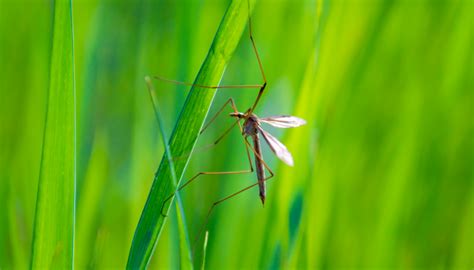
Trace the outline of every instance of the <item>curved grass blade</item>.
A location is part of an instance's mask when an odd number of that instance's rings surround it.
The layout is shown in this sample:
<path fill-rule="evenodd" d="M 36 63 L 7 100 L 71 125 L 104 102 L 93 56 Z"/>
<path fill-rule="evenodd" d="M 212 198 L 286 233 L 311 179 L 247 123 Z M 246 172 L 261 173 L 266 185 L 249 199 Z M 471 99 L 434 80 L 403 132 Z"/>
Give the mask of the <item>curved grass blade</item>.
<path fill-rule="evenodd" d="M 173 183 L 169 164 L 165 156 L 162 160 L 154 179 L 149 195 L 135 232 L 130 251 L 127 265 L 128 269 L 146 268 L 163 227 L 165 219 L 161 214 L 161 206 L 166 197 L 173 193 L 177 187 Z M 226 67 L 240 39 L 248 19 L 248 7 L 247 0 L 234 0 L 226 11 L 207 56 L 194 83 L 202 85 L 215 85 L 219 83 Z M 215 90 L 192 87 L 188 96 L 170 140 L 170 152 L 177 157 L 192 152 L 215 94 Z M 174 163 L 177 179 L 179 184 L 190 157 L 178 160 Z M 165 211 L 169 210 L 169 204 L 165 206 Z M 249 8 L 253 7 L 254 2 L 252 1 Z"/>
<path fill-rule="evenodd" d="M 32 253 L 31 268 L 56 268 L 69 269 L 73 267 L 73 252 L 75 213 L 75 146 L 76 142 L 75 133 L 76 129 L 74 66 L 72 11 L 72 0 L 68 1 L 56 1 L 54 8 L 53 38 L 51 59 L 49 92 L 43 142 L 40 178 L 38 185 Z"/>

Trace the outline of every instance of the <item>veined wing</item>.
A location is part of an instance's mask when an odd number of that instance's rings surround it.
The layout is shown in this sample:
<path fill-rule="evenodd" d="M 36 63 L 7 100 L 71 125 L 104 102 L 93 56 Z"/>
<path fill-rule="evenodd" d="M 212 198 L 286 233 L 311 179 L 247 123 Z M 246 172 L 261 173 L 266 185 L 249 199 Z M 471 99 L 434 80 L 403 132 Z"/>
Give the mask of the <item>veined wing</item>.
<path fill-rule="evenodd" d="M 274 152 L 277 157 L 290 166 L 294 166 L 293 158 L 291 154 L 287 149 L 285 145 L 284 145 L 274 137 L 270 134 L 259 127 L 259 130 L 263 136 L 263 137 L 269 146 L 272 152 Z"/>
<path fill-rule="evenodd" d="M 260 121 L 279 128 L 286 128 L 297 127 L 306 124 L 306 121 L 300 118 L 294 116 L 284 115 L 276 115 L 278 116 L 273 116 L 261 118 L 259 119 Z"/>

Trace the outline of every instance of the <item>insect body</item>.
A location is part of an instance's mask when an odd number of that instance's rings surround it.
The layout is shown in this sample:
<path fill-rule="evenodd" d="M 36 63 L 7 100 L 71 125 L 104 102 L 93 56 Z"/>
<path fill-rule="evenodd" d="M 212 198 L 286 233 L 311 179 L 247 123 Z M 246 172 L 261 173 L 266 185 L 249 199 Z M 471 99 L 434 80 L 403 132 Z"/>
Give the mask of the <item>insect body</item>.
<path fill-rule="evenodd" d="M 246 138 L 250 136 L 252 138 L 254 147 L 255 163 L 259 189 L 259 195 L 263 205 L 265 202 L 266 193 L 265 182 L 268 178 L 265 177 L 265 164 L 263 159 L 260 141 L 260 134 L 262 136 L 269 146 L 273 153 L 284 162 L 293 167 L 293 159 L 291 154 L 283 144 L 267 132 L 261 127 L 261 123 L 266 123 L 275 127 L 282 128 L 297 127 L 305 124 L 306 121 L 297 117 L 284 115 L 261 118 L 251 112 L 251 108 L 245 113 L 231 113 L 229 116 L 245 120 L 243 126 L 242 135 Z"/>

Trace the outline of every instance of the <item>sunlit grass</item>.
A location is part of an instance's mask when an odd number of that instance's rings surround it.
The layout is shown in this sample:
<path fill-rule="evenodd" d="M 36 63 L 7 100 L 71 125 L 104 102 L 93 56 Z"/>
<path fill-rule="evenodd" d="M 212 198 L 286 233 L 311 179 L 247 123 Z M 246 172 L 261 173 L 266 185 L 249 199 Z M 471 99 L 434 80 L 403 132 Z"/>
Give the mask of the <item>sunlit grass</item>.
<path fill-rule="evenodd" d="M 268 88 L 256 112 L 260 116 L 291 114 L 308 120 L 307 126 L 289 130 L 269 129 L 293 152 L 295 167 L 282 165 L 267 148 L 263 156 L 277 175 L 269 182 L 266 206 L 262 207 L 256 190 L 250 190 L 216 208 L 206 228 L 209 232 L 204 261 L 203 238 L 198 242 L 193 266 L 199 270 L 205 260 L 205 269 L 316 268 L 426 268 L 473 269 L 473 151 L 474 124 L 472 120 L 473 93 L 472 4 L 466 1 L 379 1 L 259 0 L 253 13 L 254 35 L 268 80 Z M 78 108 L 77 147 L 77 202 L 75 254 L 75 269 L 125 268 L 135 230 L 153 183 L 154 174 L 165 152 L 161 133 L 171 135 L 181 113 L 189 88 L 154 82 L 162 113 L 164 132 L 159 131 L 143 78 L 147 75 L 159 75 L 176 80 L 193 82 L 205 60 L 222 18 L 231 1 L 133 1 L 117 0 L 113 4 L 106 1 L 74 1 L 74 41 Z M 0 119 L 0 197 L 5 211 L 0 211 L 0 269 L 27 268 L 31 260 L 35 210 L 46 114 L 52 52 L 63 54 L 65 50 L 53 50 L 53 5 L 23 0 L 0 2 Z M 180 192 L 190 243 L 197 236 L 209 208 L 215 201 L 256 181 L 255 174 L 240 176 L 205 176 Z M 220 135 L 230 122 L 225 113 L 200 137 L 181 181 L 200 171 L 227 171 L 246 169 L 245 152 L 237 130 L 212 150 L 199 150 Z M 176 207 L 172 207 L 149 265 L 150 269 L 177 269 L 183 264 L 183 233 Z M 259 83 L 261 79 L 250 42 L 244 32 L 223 77 L 225 84 Z M 235 97 L 239 109 L 244 110 L 254 101 L 255 91 L 224 89 L 200 108 L 211 114 L 229 97 Z M 200 112 L 188 135 L 194 138 L 206 114 Z M 170 147 L 174 156 L 177 147 L 190 147 L 181 143 Z M 236 31 L 246 31 L 244 23 Z M 46 243 L 48 250 L 58 246 Z M 182 174 L 177 163 L 178 179 Z"/>
<path fill-rule="evenodd" d="M 75 95 L 73 33 L 72 18 L 72 1 L 56 1 L 54 9 L 54 18 L 49 90 L 44 92 L 48 93 L 47 111 L 44 130 L 43 151 L 41 158 L 41 164 L 34 226 L 31 268 L 73 268 L 73 254 L 75 227 L 76 166 L 76 112 Z"/>

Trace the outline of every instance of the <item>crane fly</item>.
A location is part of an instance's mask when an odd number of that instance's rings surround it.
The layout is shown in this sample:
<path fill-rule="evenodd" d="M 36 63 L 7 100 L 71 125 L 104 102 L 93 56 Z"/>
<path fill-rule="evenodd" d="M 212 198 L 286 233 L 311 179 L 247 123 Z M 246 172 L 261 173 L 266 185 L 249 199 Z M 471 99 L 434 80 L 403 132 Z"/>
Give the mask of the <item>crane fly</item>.
<path fill-rule="evenodd" d="M 271 171 L 271 176 L 265 177 L 265 166 L 262 153 L 260 139 L 260 134 L 264 138 L 270 149 L 275 155 L 285 163 L 293 167 L 294 164 L 292 155 L 282 143 L 262 128 L 261 123 L 265 123 L 278 128 L 291 128 L 300 126 L 306 124 L 306 121 L 300 118 L 294 116 L 282 115 L 260 118 L 249 110 L 244 113 L 238 112 L 230 113 L 230 116 L 239 119 L 244 119 L 243 130 L 242 134 L 244 138 L 251 137 L 253 142 L 253 147 L 255 158 L 256 175 L 257 175 L 259 190 L 259 195 L 263 205 L 265 203 L 266 193 L 265 181 L 272 177 L 273 173 Z"/>
<path fill-rule="evenodd" d="M 264 204 L 266 197 L 266 191 L 265 182 L 275 175 L 263 159 L 262 155 L 261 140 L 260 135 L 268 145 L 271 151 L 286 164 L 293 166 L 293 157 L 284 145 L 273 136 L 267 132 L 262 127 L 263 123 L 279 128 L 291 128 L 303 125 L 307 122 L 299 117 L 285 115 L 281 115 L 259 118 L 254 112 L 261 99 L 267 85 L 267 81 L 259 55 L 257 50 L 252 32 L 252 27 L 250 15 L 250 5 L 248 1 L 248 28 L 249 36 L 258 64 L 263 81 L 263 84 L 235 85 L 224 85 L 210 86 L 190 83 L 167 79 L 160 76 L 153 76 L 152 78 L 162 81 L 176 84 L 208 89 L 258 89 L 258 93 L 255 100 L 250 108 L 243 113 L 238 111 L 233 98 L 229 98 L 217 112 L 200 131 L 200 135 L 209 127 L 224 110 L 229 104 L 233 111 L 229 116 L 236 119 L 230 127 L 226 129 L 224 133 L 213 142 L 212 146 L 216 145 L 238 125 L 240 130 L 250 167 L 249 170 L 212 172 L 200 172 L 189 179 L 164 200 L 161 207 L 161 215 L 165 217 L 168 216 L 164 212 L 165 206 L 169 200 L 173 198 L 176 193 L 187 186 L 202 175 L 231 175 L 253 173 L 254 169 L 251 158 L 250 151 L 253 153 L 256 171 L 257 182 L 214 202 L 207 213 L 206 219 L 199 232 L 195 240 L 195 244 L 201 235 L 214 208 L 221 203 L 241 193 L 258 185 L 260 201 Z M 156 97 L 148 76 L 146 79 L 152 102 L 156 110 Z M 248 140 L 249 136 L 252 139 L 253 147 Z M 269 172 L 269 176 L 265 176 L 265 169 Z"/>

